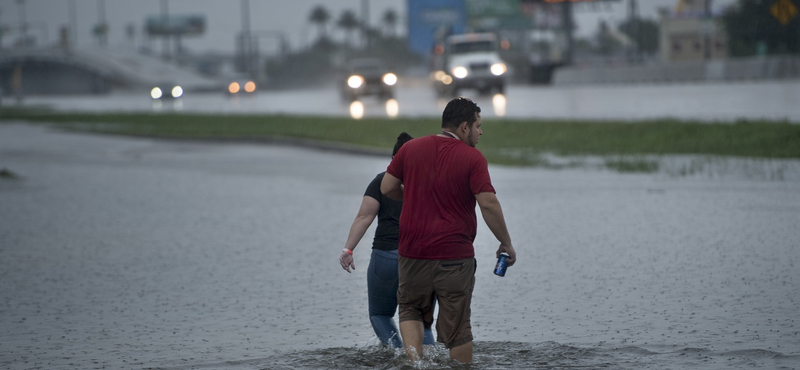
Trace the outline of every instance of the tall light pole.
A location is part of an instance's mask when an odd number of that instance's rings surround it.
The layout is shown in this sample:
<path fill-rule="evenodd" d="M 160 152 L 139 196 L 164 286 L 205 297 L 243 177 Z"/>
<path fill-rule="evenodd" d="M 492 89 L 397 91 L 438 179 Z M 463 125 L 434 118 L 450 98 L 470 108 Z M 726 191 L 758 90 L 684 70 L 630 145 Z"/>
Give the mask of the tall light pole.
<path fill-rule="evenodd" d="M 18 6 L 19 4 L 20 18 L 21 26 L 23 37 L 23 42 L 26 46 L 28 42 L 28 38 L 27 31 L 28 26 L 26 18 L 26 13 L 25 0 L 17 0 Z"/>
<path fill-rule="evenodd" d="M 76 0 L 70 0 L 69 5 L 69 13 L 71 28 L 71 34 L 72 32 L 71 38 L 73 47 L 77 47 L 77 19 Z"/>
<path fill-rule="evenodd" d="M 241 49 L 242 66 L 248 76 L 251 76 L 253 71 L 253 42 L 251 37 L 250 20 L 250 13 L 249 0 L 241 0 L 242 24 L 241 39 L 240 43 Z"/>

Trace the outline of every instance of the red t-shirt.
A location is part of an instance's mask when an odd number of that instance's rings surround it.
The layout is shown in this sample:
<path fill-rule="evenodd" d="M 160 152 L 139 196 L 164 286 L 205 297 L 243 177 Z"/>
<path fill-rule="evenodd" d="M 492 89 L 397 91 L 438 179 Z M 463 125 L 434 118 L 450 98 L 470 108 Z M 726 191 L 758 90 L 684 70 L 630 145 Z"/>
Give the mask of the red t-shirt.
<path fill-rule="evenodd" d="M 440 260 L 469 258 L 474 257 L 473 242 L 476 236 L 477 224 L 475 195 L 484 192 L 495 192 L 490 179 L 487 162 L 478 150 L 456 139 L 432 135 L 411 140 L 402 146 L 387 169 L 387 173 L 401 180 L 404 186 L 403 208 L 400 218 L 399 255 L 409 258 Z"/>

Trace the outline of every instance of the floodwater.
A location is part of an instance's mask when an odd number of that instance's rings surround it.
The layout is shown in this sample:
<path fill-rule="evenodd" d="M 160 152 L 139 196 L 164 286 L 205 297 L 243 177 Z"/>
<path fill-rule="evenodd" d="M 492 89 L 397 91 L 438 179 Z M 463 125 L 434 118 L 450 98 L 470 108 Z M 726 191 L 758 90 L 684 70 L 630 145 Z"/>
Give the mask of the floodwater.
<path fill-rule="evenodd" d="M 0 129 L 0 207 L 0 369 L 506 369 L 799 369 L 800 365 L 800 166 L 797 161 L 782 162 L 784 176 L 779 179 L 750 172 L 759 162 L 726 159 L 725 172 L 622 174 L 601 168 L 539 169 L 490 166 L 490 170 L 518 253 L 518 262 L 503 279 L 492 274 L 496 242 L 481 220 L 476 241 L 477 272 L 472 315 L 475 339 L 475 363 L 471 368 L 450 362 L 442 346 L 426 348 L 427 360 L 412 365 L 397 351 L 379 347 L 367 318 L 366 279 L 370 240 L 367 236 L 355 251 L 355 274 L 344 273 L 337 260 L 367 183 L 390 162 L 388 157 L 364 156 L 282 146 L 141 139 L 58 132 L 44 126 L 5 122 Z"/>
<path fill-rule="evenodd" d="M 461 93 L 472 98 L 483 108 L 483 117 L 581 119 L 599 120 L 608 119 L 627 120 L 671 118 L 729 122 L 741 119 L 774 119 L 800 123 L 800 80 L 729 83 L 691 83 L 679 84 L 533 87 L 528 85 L 510 85 L 505 95 L 478 96 L 474 91 L 465 90 Z M 240 113 L 301 114 L 365 117 L 395 117 L 440 116 L 448 99 L 437 99 L 430 85 L 422 79 L 403 81 L 397 89 L 396 98 L 385 102 L 369 97 L 353 103 L 342 101 L 334 86 L 326 86 L 313 89 L 285 91 L 262 91 L 252 95 L 230 96 L 220 93 L 186 93 L 184 97 L 174 101 L 152 101 L 146 91 L 139 94 L 123 93 L 100 96 L 49 97 L 28 97 L 23 100 L 23 105 L 34 106 L 46 105 L 58 110 L 70 111 L 207 112 L 236 114 Z M 15 104 L 13 100 L 5 98 L 4 105 Z"/>

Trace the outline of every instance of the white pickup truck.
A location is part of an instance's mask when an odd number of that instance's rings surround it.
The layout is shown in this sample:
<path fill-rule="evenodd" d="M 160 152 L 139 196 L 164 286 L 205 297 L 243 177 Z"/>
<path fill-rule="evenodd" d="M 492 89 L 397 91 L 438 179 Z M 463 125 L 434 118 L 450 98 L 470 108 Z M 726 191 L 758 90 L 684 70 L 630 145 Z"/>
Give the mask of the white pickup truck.
<path fill-rule="evenodd" d="M 498 41 L 496 35 L 492 33 L 471 33 L 450 36 L 446 39 L 442 56 L 435 56 L 436 60 L 434 70 L 431 75 L 435 88 L 440 95 L 457 95 L 459 90 L 466 88 L 475 89 L 481 94 L 487 94 L 494 90 L 502 94 L 505 90 L 505 78 L 507 67 L 500 57 L 498 51 Z"/>

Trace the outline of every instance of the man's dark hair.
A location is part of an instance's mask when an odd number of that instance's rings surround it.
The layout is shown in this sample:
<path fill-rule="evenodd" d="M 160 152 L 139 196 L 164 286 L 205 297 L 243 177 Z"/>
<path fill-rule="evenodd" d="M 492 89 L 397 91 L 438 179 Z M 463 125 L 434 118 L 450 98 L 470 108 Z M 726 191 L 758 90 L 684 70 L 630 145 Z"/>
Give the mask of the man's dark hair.
<path fill-rule="evenodd" d="M 462 122 L 466 121 L 470 127 L 472 126 L 477 119 L 477 113 L 481 112 L 480 106 L 479 108 L 476 103 L 465 97 L 459 97 L 450 101 L 445 108 L 442 117 L 442 128 L 457 129 Z"/>
<path fill-rule="evenodd" d="M 400 148 L 407 142 L 413 139 L 408 133 L 404 132 L 402 132 L 398 137 L 395 145 L 393 151 L 392 156 L 396 155 Z"/>

